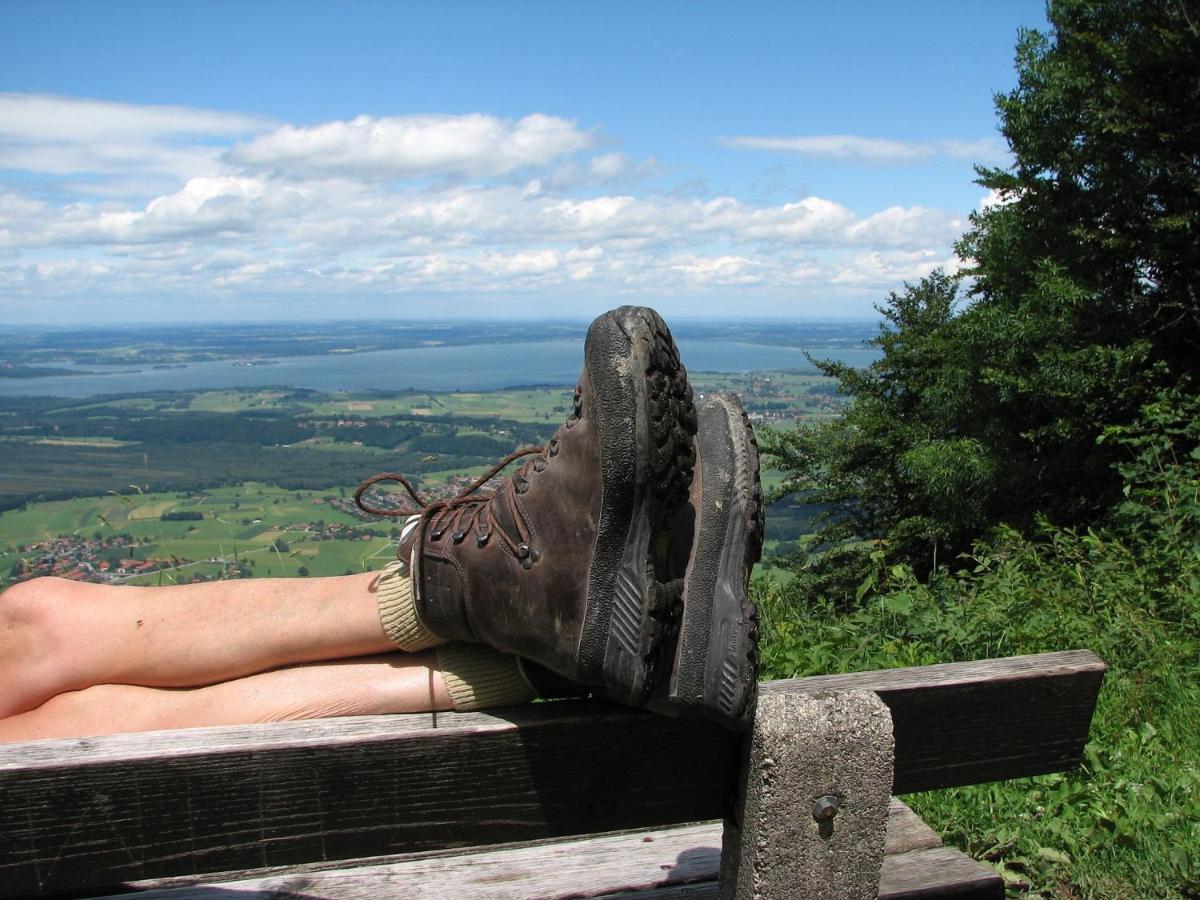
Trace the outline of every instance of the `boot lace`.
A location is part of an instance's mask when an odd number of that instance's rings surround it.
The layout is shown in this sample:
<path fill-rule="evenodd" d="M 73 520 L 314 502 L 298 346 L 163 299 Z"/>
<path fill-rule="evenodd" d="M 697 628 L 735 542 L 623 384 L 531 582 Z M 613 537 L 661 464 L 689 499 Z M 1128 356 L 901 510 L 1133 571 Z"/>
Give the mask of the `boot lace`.
<path fill-rule="evenodd" d="M 531 532 L 515 500 L 515 495 L 525 493 L 528 488 L 528 470 L 539 472 L 545 469 L 549 458 L 558 454 L 558 439 L 556 435 L 547 445 L 521 448 L 507 455 L 453 498 L 430 500 L 422 497 L 403 474 L 390 472 L 380 473 L 362 482 L 353 498 L 358 508 L 369 514 L 392 517 L 420 515 L 429 530 L 430 538 L 437 541 L 449 530 L 453 543 L 461 543 L 473 529 L 477 547 L 483 548 L 493 535 L 497 535 L 510 552 L 528 569 L 540 556 L 540 551 L 530 546 Z M 395 509 L 376 506 L 364 499 L 365 491 L 382 482 L 399 483 L 417 505 L 417 509 Z M 482 486 L 516 460 L 537 454 L 536 458 L 525 464 L 497 491 L 476 494 Z M 492 507 L 492 501 L 502 492 L 506 494 L 518 534 L 515 539 L 501 526 Z"/>

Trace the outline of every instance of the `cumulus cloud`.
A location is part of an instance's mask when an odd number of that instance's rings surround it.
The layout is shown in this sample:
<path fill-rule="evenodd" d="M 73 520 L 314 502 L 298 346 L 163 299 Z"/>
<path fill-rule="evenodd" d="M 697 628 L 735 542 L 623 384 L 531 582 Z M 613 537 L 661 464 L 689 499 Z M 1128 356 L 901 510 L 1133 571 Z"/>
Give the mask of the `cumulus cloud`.
<path fill-rule="evenodd" d="M 772 151 L 817 159 L 835 160 L 873 165 L 905 165 L 925 162 L 938 158 L 944 158 L 983 163 L 1003 161 L 1004 146 L 998 139 L 907 141 L 850 135 L 813 135 L 788 137 L 743 136 L 723 138 L 720 143 L 730 148 Z"/>
<path fill-rule="evenodd" d="M 963 232 L 966 223 L 964 218 L 941 211 L 919 206 L 907 207 L 894 206 L 883 210 L 861 221 L 856 222 L 847 229 L 847 237 L 859 243 L 893 246 L 902 246 L 935 242 L 947 244 Z"/>
<path fill-rule="evenodd" d="M 852 256 L 842 261 L 830 279 L 831 284 L 841 286 L 897 286 L 904 282 L 917 281 L 939 267 L 952 271 L 956 269 L 955 258 L 950 254 L 930 249 L 912 251 L 873 251 Z"/>
<path fill-rule="evenodd" d="M 832 198 L 813 195 L 776 203 L 751 201 L 733 191 L 717 194 L 698 182 L 692 190 L 654 191 L 646 178 L 659 170 L 656 160 L 633 158 L 596 137 L 598 129 L 537 112 L 512 120 L 488 115 L 363 117 L 309 125 L 278 123 L 247 115 L 172 106 L 145 106 L 39 95 L 0 94 L 0 167 L 20 175 L 0 178 L 0 302 L 16 297 L 154 295 L 291 296 L 478 294 L 554 298 L 576 295 L 635 298 L 716 296 L 734 289 L 790 296 L 798 289 L 834 296 L 884 292 L 950 261 L 950 244 L 965 226 L 962 213 L 919 206 L 891 206 L 859 214 Z"/>
<path fill-rule="evenodd" d="M 592 145 L 594 139 L 569 120 L 535 113 L 513 121 L 480 114 L 457 116 L 360 117 L 305 127 L 286 125 L 232 148 L 227 157 L 232 163 L 302 176 L 345 175 L 376 178 L 403 178 L 439 175 L 480 177 L 504 175 L 523 168 L 542 166 Z"/>
<path fill-rule="evenodd" d="M 680 273 L 690 283 L 736 285 L 747 285 L 759 282 L 762 277 L 756 270 L 760 267 L 755 261 L 743 256 L 730 255 L 704 257 L 696 256 L 682 258 L 672 261 L 671 268 Z"/>
<path fill-rule="evenodd" d="M 991 189 L 981 198 L 977 207 L 978 211 L 985 211 L 991 208 L 996 207 L 1003 206 L 1013 202 L 1018 198 L 1014 192 L 1003 192 L 993 189 Z"/>

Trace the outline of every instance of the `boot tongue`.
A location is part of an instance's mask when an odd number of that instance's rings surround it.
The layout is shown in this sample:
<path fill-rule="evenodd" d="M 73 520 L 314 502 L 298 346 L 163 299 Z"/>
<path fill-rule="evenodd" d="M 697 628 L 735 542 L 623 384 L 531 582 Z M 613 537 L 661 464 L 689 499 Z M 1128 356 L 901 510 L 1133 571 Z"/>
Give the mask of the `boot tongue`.
<path fill-rule="evenodd" d="M 414 545 L 419 539 L 421 531 L 420 524 L 421 514 L 414 514 L 406 519 L 401 529 L 397 544 L 396 556 L 406 567 L 411 566 Z"/>

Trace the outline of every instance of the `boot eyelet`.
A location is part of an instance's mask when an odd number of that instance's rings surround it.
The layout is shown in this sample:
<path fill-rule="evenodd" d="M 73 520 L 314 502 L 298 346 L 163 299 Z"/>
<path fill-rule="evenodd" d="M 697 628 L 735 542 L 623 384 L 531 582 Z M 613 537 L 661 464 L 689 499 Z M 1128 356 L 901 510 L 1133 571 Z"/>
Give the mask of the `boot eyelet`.
<path fill-rule="evenodd" d="M 477 534 L 476 544 L 478 548 L 483 548 L 487 543 L 489 538 L 489 534 Z"/>
<path fill-rule="evenodd" d="M 453 543 L 457 544 L 461 543 L 464 539 L 466 535 L 466 531 L 461 531 L 452 533 L 452 539 Z"/>
<path fill-rule="evenodd" d="M 527 493 L 529 487 L 529 483 L 523 479 L 519 480 L 514 480 L 514 485 L 515 489 L 518 494 L 523 494 Z"/>
<path fill-rule="evenodd" d="M 547 462 L 543 457 L 538 457 L 534 459 L 532 467 L 535 472 L 543 472 L 547 466 Z"/>
<path fill-rule="evenodd" d="M 533 564 L 533 560 L 529 557 L 527 557 L 522 560 L 522 567 L 527 570 L 531 569 Z"/>
<path fill-rule="evenodd" d="M 526 543 L 520 543 L 516 550 L 518 558 L 527 559 L 530 555 L 530 546 Z"/>
<path fill-rule="evenodd" d="M 568 429 L 572 429 L 578 420 L 578 415 L 572 414 L 566 419 L 565 423 L 565 427 Z"/>
<path fill-rule="evenodd" d="M 540 559 L 542 555 L 540 550 L 531 547 L 529 558 L 530 562 L 536 562 Z"/>
<path fill-rule="evenodd" d="M 443 528 L 439 529 L 434 529 L 430 534 L 430 539 L 434 541 L 440 540 L 444 533 L 446 529 Z"/>

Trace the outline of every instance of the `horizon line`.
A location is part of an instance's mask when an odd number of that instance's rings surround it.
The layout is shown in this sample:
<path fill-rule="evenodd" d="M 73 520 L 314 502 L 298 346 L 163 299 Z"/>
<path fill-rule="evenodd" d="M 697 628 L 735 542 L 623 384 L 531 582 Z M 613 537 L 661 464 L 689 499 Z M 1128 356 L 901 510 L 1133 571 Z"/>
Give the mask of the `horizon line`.
<path fill-rule="evenodd" d="M 426 325 L 474 323 L 571 324 L 586 323 L 594 320 L 595 316 L 568 316 L 531 318 L 513 317 L 473 317 L 459 316 L 439 318 L 357 317 L 349 318 L 210 320 L 201 319 L 155 320 L 132 322 L 114 322 L 107 320 L 75 321 L 70 323 L 52 322 L 0 323 L 0 331 L 16 331 L 40 328 L 59 330 L 104 328 L 110 330 L 174 327 L 300 326 L 339 323 L 386 323 Z M 878 322 L 883 316 L 762 315 L 752 316 L 681 316 L 670 316 L 671 323 L 707 324 L 714 323 L 764 323 L 797 322 L 873 324 Z"/>

